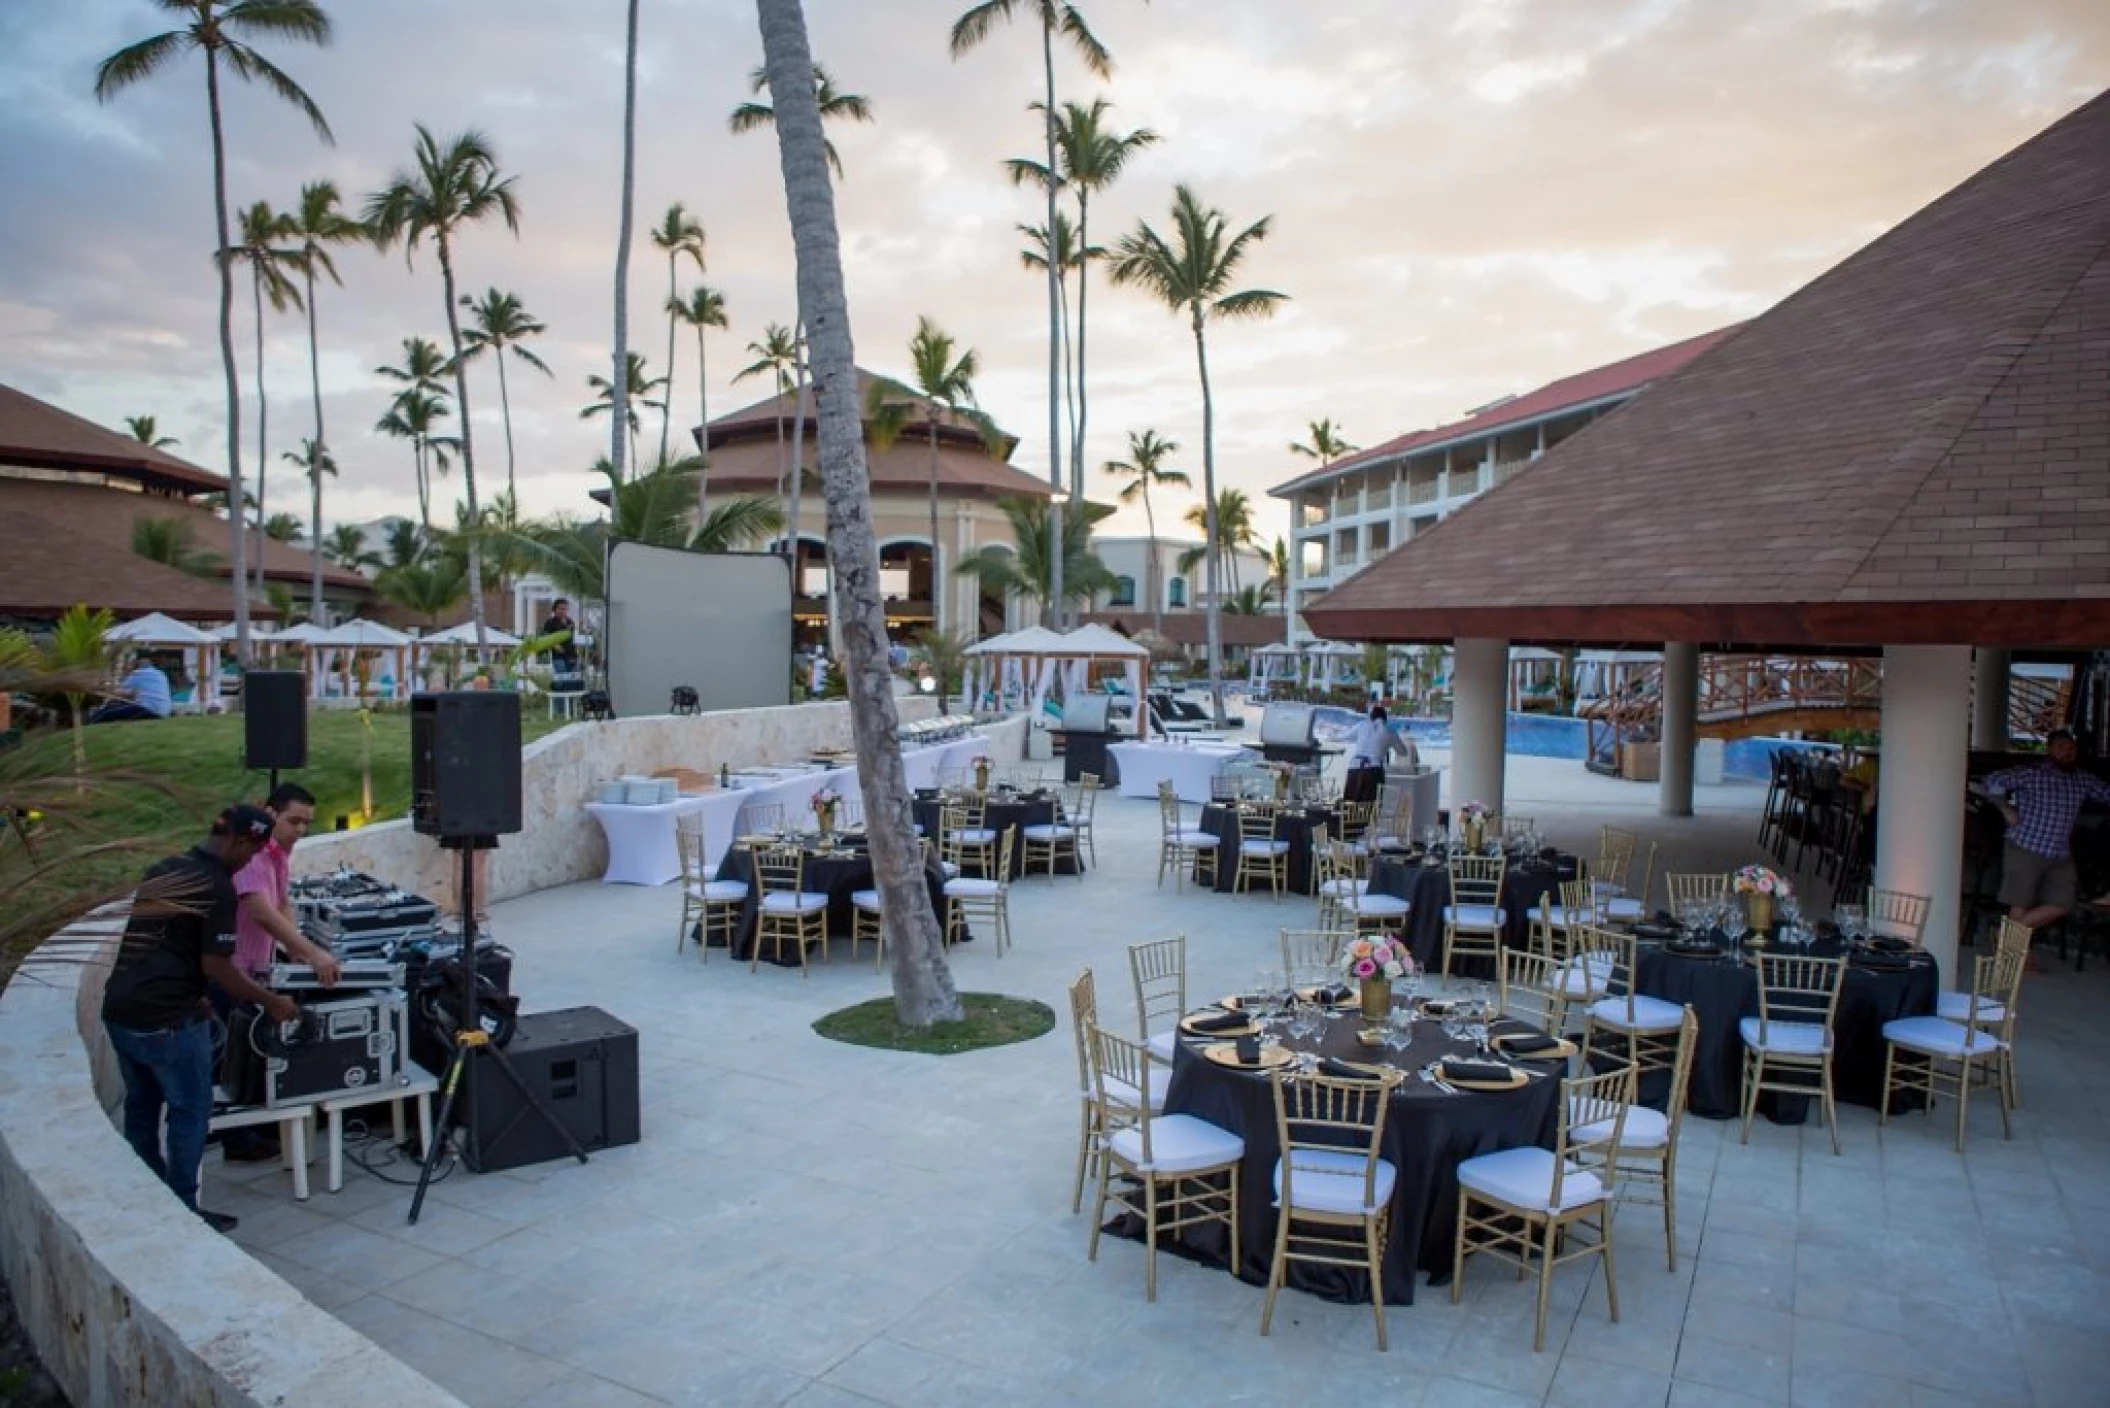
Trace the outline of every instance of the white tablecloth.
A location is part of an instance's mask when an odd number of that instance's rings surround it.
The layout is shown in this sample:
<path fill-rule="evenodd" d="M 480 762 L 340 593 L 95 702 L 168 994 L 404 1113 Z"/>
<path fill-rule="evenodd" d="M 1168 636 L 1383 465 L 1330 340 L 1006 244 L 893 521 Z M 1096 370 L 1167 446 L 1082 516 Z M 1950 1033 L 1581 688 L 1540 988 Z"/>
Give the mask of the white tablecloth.
<path fill-rule="evenodd" d="M 1203 803 L 1211 800 L 1211 780 L 1225 771 L 1234 761 L 1257 755 L 1237 744 L 1130 742 L 1109 745 L 1107 751 L 1115 760 L 1121 776 L 1119 794 L 1126 797 L 1155 797 L 1160 780 L 1170 780 L 1181 801 Z"/>
<path fill-rule="evenodd" d="M 681 814 L 702 811 L 710 799 L 706 796 L 686 796 L 666 804 L 643 806 L 589 802 L 584 809 L 598 819 L 608 840 L 609 860 L 603 882 L 660 886 L 680 876 L 680 859 L 676 841 L 676 821 Z"/>

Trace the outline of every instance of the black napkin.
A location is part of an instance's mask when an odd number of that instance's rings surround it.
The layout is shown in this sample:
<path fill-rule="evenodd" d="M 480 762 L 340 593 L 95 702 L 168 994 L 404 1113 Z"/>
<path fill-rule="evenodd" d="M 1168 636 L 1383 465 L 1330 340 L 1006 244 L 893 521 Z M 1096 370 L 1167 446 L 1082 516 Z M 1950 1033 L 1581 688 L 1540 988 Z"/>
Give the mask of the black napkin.
<path fill-rule="evenodd" d="M 1248 1019 L 1241 1013 L 1224 1012 L 1213 1014 L 1200 1014 L 1188 1018 L 1185 1024 L 1190 1031 L 1202 1033 L 1213 1033 L 1227 1031 L 1248 1025 Z"/>
<path fill-rule="evenodd" d="M 1514 1068 L 1499 1063 L 1476 1061 L 1457 1058 L 1446 1058 L 1442 1063 L 1437 1074 L 1446 1081 L 1506 1084 L 1515 1080 Z"/>
<path fill-rule="evenodd" d="M 1381 1079 L 1380 1074 L 1366 1067 L 1353 1065 L 1333 1058 L 1326 1058 L 1319 1062 L 1317 1069 L 1320 1074 L 1330 1078 L 1342 1080 L 1373 1081 Z"/>
<path fill-rule="evenodd" d="M 1723 951 L 1720 945 L 1709 939 L 1683 939 L 1666 944 L 1666 950 L 1672 953 L 1687 956 L 1717 956 Z"/>
<path fill-rule="evenodd" d="M 1329 1005 L 1344 1002 L 1352 995 L 1350 989 L 1341 985 L 1321 987 L 1315 991 L 1313 1000 L 1319 1003 Z"/>
<path fill-rule="evenodd" d="M 1868 946 L 1877 952 L 1885 954 L 1909 954 L 1913 947 L 1908 940 L 1891 936 L 1879 935 L 1868 939 Z"/>
<path fill-rule="evenodd" d="M 1248 1066 L 1258 1065 L 1260 1058 L 1260 1045 L 1258 1036 L 1249 1035 L 1237 1038 L 1233 1046 L 1239 1063 Z"/>
<path fill-rule="evenodd" d="M 1912 961 L 1907 954 L 1880 952 L 1862 952 L 1854 955 L 1850 961 L 1853 966 L 1873 971 L 1900 972 L 1909 969 Z"/>
<path fill-rule="evenodd" d="M 1676 941 L 1683 931 L 1674 926 L 1663 926 L 1650 923 L 1641 923 L 1634 926 L 1633 933 L 1637 939 L 1661 942 Z"/>
<path fill-rule="evenodd" d="M 1520 1057 L 1528 1057 L 1539 1053 L 1557 1051 L 1565 1044 L 1560 1039 L 1540 1033 L 1518 1033 L 1494 1037 L 1494 1042 L 1507 1054 Z"/>
<path fill-rule="evenodd" d="M 1421 1015 L 1427 1018 L 1435 1019 L 1447 1016 L 1451 1011 L 1454 1004 L 1447 1000 L 1433 1000 L 1423 1002 L 1421 1008 Z"/>

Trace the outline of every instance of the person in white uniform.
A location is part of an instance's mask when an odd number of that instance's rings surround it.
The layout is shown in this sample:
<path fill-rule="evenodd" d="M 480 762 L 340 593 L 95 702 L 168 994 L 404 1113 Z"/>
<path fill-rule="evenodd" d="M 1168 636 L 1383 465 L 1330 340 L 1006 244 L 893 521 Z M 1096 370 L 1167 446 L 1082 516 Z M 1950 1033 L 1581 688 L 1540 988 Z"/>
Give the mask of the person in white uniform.
<path fill-rule="evenodd" d="M 1366 719 L 1356 727 L 1349 744 L 1350 767 L 1343 789 L 1344 800 L 1371 801 L 1377 797 L 1389 759 L 1398 755 L 1409 768 L 1418 766 L 1418 753 L 1411 741 L 1403 739 L 1389 727 L 1387 710 L 1381 705 L 1372 705 Z"/>

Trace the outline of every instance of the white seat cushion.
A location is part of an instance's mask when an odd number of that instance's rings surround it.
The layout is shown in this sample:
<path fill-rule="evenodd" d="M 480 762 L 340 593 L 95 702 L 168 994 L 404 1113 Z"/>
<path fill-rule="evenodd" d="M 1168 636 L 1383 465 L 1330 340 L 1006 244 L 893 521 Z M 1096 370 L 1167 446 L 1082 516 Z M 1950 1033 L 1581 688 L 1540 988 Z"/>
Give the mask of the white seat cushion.
<path fill-rule="evenodd" d="M 1571 961 L 1560 968 L 1553 976 L 1552 988 L 1565 998 L 1593 1000 L 1605 994 L 1607 977 L 1586 963 L 1577 963 Z"/>
<path fill-rule="evenodd" d="M 1152 1057 L 1154 1062 L 1162 1063 L 1162 1068 L 1168 1071 L 1173 1060 L 1177 1043 L 1176 1032 L 1166 1031 L 1151 1036 L 1146 1040 L 1145 1044 Z"/>
<path fill-rule="evenodd" d="M 1669 1121 L 1663 1113 L 1646 1106 L 1631 1105 L 1627 1108 L 1618 1148 L 1630 1150 L 1654 1150 L 1664 1148 L 1668 1140 Z M 1610 1138 L 1613 1132 L 1613 1120 L 1600 1119 L 1583 1124 L 1571 1125 L 1571 1138 L 1580 1143 L 1600 1142 Z"/>
<path fill-rule="evenodd" d="M 1762 1043 L 1760 1018 L 1747 1015 L 1739 1020 L 1739 1033 L 1747 1046 L 1774 1054 L 1809 1056 L 1821 1055 L 1831 1049 L 1831 1033 L 1827 1027 L 1816 1023 L 1781 1021 L 1777 1020 L 1766 1023 Z"/>
<path fill-rule="evenodd" d="M 827 895 L 810 892 L 773 892 L 764 894 L 761 901 L 761 909 L 770 913 L 808 913 L 825 910 L 828 902 Z"/>
<path fill-rule="evenodd" d="M 1367 880 L 1345 877 L 1340 877 L 1323 882 L 1319 887 L 1318 893 L 1330 898 L 1338 898 L 1361 895 L 1366 892 L 1368 885 Z"/>
<path fill-rule="evenodd" d="M 1172 1115 L 1151 1120 L 1151 1161 L 1144 1164 L 1141 1129 L 1136 1126 L 1118 1131 L 1108 1140 L 1111 1151 L 1125 1163 L 1140 1170 L 1163 1174 L 1177 1173 L 1234 1163 L 1243 1156 L 1244 1142 L 1240 1137 L 1193 1116 Z"/>
<path fill-rule="evenodd" d="M 1411 845 L 1406 839 L 1391 835 L 1378 835 L 1362 837 L 1354 843 L 1357 850 L 1367 854 L 1387 852 L 1403 852 L 1411 849 Z"/>
<path fill-rule="evenodd" d="M 1885 1022 L 1882 1030 L 1885 1040 L 1919 1053 L 1953 1057 L 1989 1055 L 2004 1048 L 2004 1043 L 1990 1032 L 1936 1016 L 1919 1016 Z"/>
<path fill-rule="evenodd" d="M 1168 1066 L 1153 1061 L 1148 1072 L 1148 1082 L 1150 1089 L 1150 1111 L 1154 1114 L 1163 1109 L 1171 1080 L 1171 1072 Z M 1136 1091 L 1133 1085 L 1110 1077 L 1106 1082 L 1109 1099 L 1121 1101 L 1133 1106 L 1136 1101 Z"/>
<path fill-rule="evenodd" d="M 1452 927 L 1479 930 L 1499 929 L 1507 924 L 1506 912 L 1497 906 L 1469 905 L 1446 905 L 1443 910 L 1444 922 Z"/>
<path fill-rule="evenodd" d="M 988 898 L 1000 894 L 1001 886 L 997 880 L 971 877 L 961 877 L 948 880 L 944 885 L 943 892 L 948 898 Z"/>
<path fill-rule="evenodd" d="M 1637 899 L 1617 897 L 1606 900 L 1604 907 L 1608 920 L 1619 923 L 1635 923 L 1646 917 L 1642 902 Z"/>
<path fill-rule="evenodd" d="M 1683 1009 L 1680 1005 L 1658 998 L 1638 994 L 1633 996 L 1633 1014 L 1630 1022 L 1627 1010 L 1627 998 L 1622 996 L 1608 997 L 1591 1004 L 1587 1011 L 1592 1021 L 1615 1030 L 1646 1033 L 1676 1031 L 1682 1025 Z"/>
<path fill-rule="evenodd" d="M 1390 1203 L 1398 1172 L 1391 1162 L 1380 1158 L 1376 1163 L 1372 1188 L 1373 1202 L 1364 1202 L 1366 1156 L 1348 1151 L 1300 1149 L 1293 1152 L 1291 1197 L 1293 1209 L 1336 1214 L 1368 1216 Z M 1272 1185 L 1277 1207 L 1282 1205 L 1283 1166 L 1279 1159 L 1274 1170 Z"/>
<path fill-rule="evenodd" d="M 1343 899 L 1342 904 L 1359 916 L 1383 918 L 1402 917 L 1409 913 L 1411 906 L 1407 900 L 1392 895 L 1365 893 Z"/>
<path fill-rule="evenodd" d="M 2005 1020 L 2006 1012 L 2004 1004 L 1990 997 L 1958 991 L 1942 991 L 1937 996 L 1936 1015 L 1949 1021 L 1962 1022 L 1972 1020 L 1974 999 L 1976 1004 L 1976 1020 L 1983 1023 L 1997 1023 Z"/>
<path fill-rule="evenodd" d="M 1034 841 L 1047 841 L 1074 840 L 1078 832 L 1072 826 L 1058 824 L 1035 824 L 1023 827 L 1021 833 L 1026 839 Z"/>
<path fill-rule="evenodd" d="M 1587 923 L 1593 916 L 1586 911 L 1578 911 L 1571 920 L 1570 913 L 1566 907 L 1561 905 L 1545 906 L 1532 906 L 1528 915 L 1534 922 L 1549 923 L 1557 927 L 1564 927 L 1573 922 Z"/>
<path fill-rule="evenodd" d="M 1214 849 L 1220 845 L 1221 838 L 1209 832 L 1186 829 L 1181 829 L 1172 833 L 1170 838 L 1173 844 L 1190 849 Z"/>
<path fill-rule="evenodd" d="M 879 892 L 875 889 L 856 890 L 850 896 L 853 907 L 869 912 L 876 913 L 881 912 L 882 906 Z"/>
<path fill-rule="evenodd" d="M 1598 1176 L 1571 1162 L 1564 1169 L 1558 1204 L 1552 1199 L 1556 1159 L 1551 1151 L 1527 1145 L 1475 1157 L 1457 1165 L 1458 1182 L 1468 1190 L 1511 1207 L 1545 1211 L 1565 1211 L 1603 1199 L 1605 1188 Z"/>
<path fill-rule="evenodd" d="M 1272 857 L 1285 855 L 1290 849 L 1289 843 L 1281 840 L 1267 840 L 1256 839 L 1241 841 L 1240 848 L 1240 855 Z"/>
<path fill-rule="evenodd" d="M 708 903 L 731 903 L 743 901 L 749 893 L 748 887 L 744 882 L 725 880 L 712 880 L 701 883 L 690 882 L 686 887 L 689 894 Z"/>
<path fill-rule="evenodd" d="M 995 831 L 987 828 L 959 828 L 949 834 L 955 842 L 968 845 L 990 845 L 996 841 L 997 835 Z"/>
<path fill-rule="evenodd" d="M 961 872 L 961 868 L 957 863 L 940 860 L 939 867 L 942 875 L 948 880 L 958 877 Z"/>

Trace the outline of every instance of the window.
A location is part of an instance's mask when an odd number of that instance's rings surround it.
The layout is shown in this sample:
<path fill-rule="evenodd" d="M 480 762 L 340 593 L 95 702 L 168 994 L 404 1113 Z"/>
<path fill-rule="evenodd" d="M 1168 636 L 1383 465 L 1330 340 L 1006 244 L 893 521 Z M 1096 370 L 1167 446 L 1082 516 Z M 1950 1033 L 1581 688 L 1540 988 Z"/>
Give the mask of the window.
<path fill-rule="evenodd" d="M 1134 578 L 1124 575 L 1116 577 L 1111 604 L 1117 606 L 1134 606 L 1136 599 L 1136 584 Z"/>
<path fill-rule="evenodd" d="M 1180 576 L 1172 576 L 1167 583 L 1168 603 L 1171 607 L 1179 608 L 1187 606 L 1187 586 L 1184 578 Z"/>

